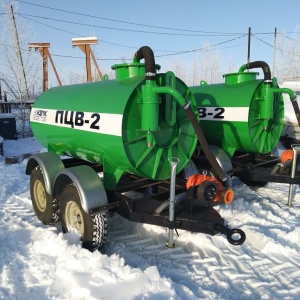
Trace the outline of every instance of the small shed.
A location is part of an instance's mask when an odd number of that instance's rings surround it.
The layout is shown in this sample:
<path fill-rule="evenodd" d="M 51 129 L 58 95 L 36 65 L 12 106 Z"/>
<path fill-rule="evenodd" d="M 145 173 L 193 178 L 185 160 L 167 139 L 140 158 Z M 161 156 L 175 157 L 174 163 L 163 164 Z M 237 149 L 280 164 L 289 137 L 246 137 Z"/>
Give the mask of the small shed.
<path fill-rule="evenodd" d="M 17 139 L 16 123 L 16 119 L 14 115 L 9 113 L 0 113 L 0 136 L 4 139 L 13 140 Z"/>

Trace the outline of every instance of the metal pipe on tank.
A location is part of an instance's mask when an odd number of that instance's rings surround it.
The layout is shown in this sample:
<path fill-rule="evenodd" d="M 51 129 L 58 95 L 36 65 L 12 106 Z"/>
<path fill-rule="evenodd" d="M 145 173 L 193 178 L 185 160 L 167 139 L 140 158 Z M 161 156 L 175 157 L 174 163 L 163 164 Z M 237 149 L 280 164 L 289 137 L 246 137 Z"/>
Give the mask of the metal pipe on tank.
<path fill-rule="evenodd" d="M 272 88 L 272 92 L 275 93 L 287 93 L 289 96 L 291 101 L 295 100 L 296 98 L 296 96 L 292 90 L 288 88 Z"/>
<path fill-rule="evenodd" d="M 278 89 L 273 88 L 272 91 L 274 93 L 287 93 L 289 95 L 291 102 L 292 103 L 296 118 L 299 126 L 300 126 L 300 109 L 297 101 L 297 97 L 293 91 L 291 89 L 287 88 L 276 88 Z"/>
<path fill-rule="evenodd" d="M 175 157 L 169 157 L 168 159 L 170 163 L 171 172 L 170 183 L 170 195 L 169 214 L 169 219 L 170 223 L 174 221 L 175 207 L 175 194 L 176 176 L 176 172 L 177 164 L 179 163 L 179 159 Z M 174 234 L 174 230 L 173 228 L 169 228 L 168 239 L 166 246 L 169 248 L 173 248 L 175 247 L 175 243 L 173 241 Z"/>

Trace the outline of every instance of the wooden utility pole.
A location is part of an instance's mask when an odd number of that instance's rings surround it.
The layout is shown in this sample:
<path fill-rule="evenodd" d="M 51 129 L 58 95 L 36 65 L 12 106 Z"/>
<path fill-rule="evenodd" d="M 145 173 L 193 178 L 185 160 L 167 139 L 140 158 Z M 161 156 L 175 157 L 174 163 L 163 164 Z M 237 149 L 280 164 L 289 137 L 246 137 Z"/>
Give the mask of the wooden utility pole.
<path fill-rule="evenodd" d="M 273 67 L 272 74 L 274 78 L 275 76 L 275 72 L 276 56 L 276 41 L 277 33 L 277 29 L 275 26 L 274 39 L 274 44 L 273 59 Z"/>
<path fill-rule="evenodd" d="M 29 94 L 26 77 L 24 67 L 22 56 L 21 49 L 19 41 L 17 29 L 12 5 L 10 5 L 11 11 L 11 17 L 14 27 L 15 37 L 17 45 L 17 49 L 18 55 L 20 62 L 22 70 L 24 81 L 26 92 L 26 97 L 28 101 L 29 97 Z"/>
<path fill-rule="evenodd" d="M 54 64 L 52 58 L 48 49 L 50 48 L 50 43 L 29 43 L 28 46 L 30 51 L 33 47 L 36 51 L 39 51 L 43 59 L 43 91 L 46 91 L 48 88 L 48 57 L 49 59 L 55 74 L 57 80 L 59 85 L 61 86 L 62 85 L 59 77 Z"/>
<path fill-rule="evenodd" d="M 102 77 L 102 75 L 98 65 L 91 48 L 90 45 L 97 45 L 99 40 L 95 37 L 88 37 L 86 38 L 73 38 L 72 41 L 72 46 L 75 47 L 77 46 L 81 50 L 85 53 L 86 59 L 86 68 L 87 82 L 91 82 L 92 81 L 91 70 L 91 63 L 90 59 L 92 56 L 93 61 L 98 73 L 100 80 Z"/>
<path fill-rule="evenodd" d="M 249 65 L 250 61 L 250 51 L 251 37 L 251 27 L 249 27 L 248 32 L 248 51 L 247 62 Z"/>

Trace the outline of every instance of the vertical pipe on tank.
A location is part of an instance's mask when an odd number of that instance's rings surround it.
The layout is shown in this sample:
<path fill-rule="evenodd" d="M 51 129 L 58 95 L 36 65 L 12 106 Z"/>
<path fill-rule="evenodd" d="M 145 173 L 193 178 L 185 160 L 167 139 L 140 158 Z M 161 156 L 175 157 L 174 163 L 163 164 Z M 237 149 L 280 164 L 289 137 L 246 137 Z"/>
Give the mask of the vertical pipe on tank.
<path fill-rule="evenodd" d="M 296 97 L 293 92 L 293 91 L 287 88 L 271 88 L 271 84 L 273 81 L 273 85 L 277 86 L 276 80 L 275 78 L 271 79 L 271 72 L 269 66 L 266 62 L 262 61 L 253 61 L 255 62 L 248 63 L 240 67 L 239 72 L 243 72 L 247 69 L 260 68 L 263 70 L 264 76 L 264 86 L 262 92 L 262 98 L 263 100 L 261 108 L 261 118 L 264 119 L 265 126 L 267 126 L 268 120 L 270 118 L 272 118 L 273 112 L 273 93 L 288 93 L 292 102 L 295 113 L 299 125 L 300 127 L 300 109 Z M 269 128 L 265 127 L 266 131 Z"/>
<path fill-rule="evenodd" d="M 142 86 L 142 120 L 141 129 L 147 131 L 147 146 L 152 148 L 153 144 L 153 136 L 152 132 L 157 131 L 158 131 L 159 128 L 158 123 L 159 109 L 158 105 L 159 103 L 159 99 L 157 95 L 153 90 L 153 89 L 156 85 L 155 81 L 150 80 L 146 80 L 146 84 Z"/>
<path fill-rule="evenodd" d="M 159 107 L 158 109 L 159 100 L 157 95 L 152 88 L 156 86 L 155 77 L 155 61 L 153 52 L 151 48 L 147 46 L 143 46 L 136 52 L 134 56 L 133 61 L 135 63 L 139 62 L 141 59 L 145 59 L 145 72 L 146 85 L 142 85 L 142 128 L 140 129 L 147 131 L 147 146 L 152 148 L 154 139 L 152 131 L 158 131 L 159 128 L 158 123 Z"/>
<path fill-rule="evenodd" d="M 261 99 L 262 99 L 260 112 L 260 116 L 263 121 L 263 127 L 265 131 L 269 130 L 268 126 L 269 124 L 269 120 L 273 118 L 273 95 L 271 85 L 272 83 L 270 67 L 269 66 L 266 62 L 262 61 L 255 61 L 253 62 L 249 62 L 246 64 L 240 67 L 239 72 L 243 72 L 247 69 L 260 68 L 263 70 L 264 76 L 264 84 L 262 88 L 262 92 Z"/>
<path fill-rule="evenodd" d="M 171 172 L 170 185 L 170 195 L 169 214 L 169 219 L 170 223 L 174 221 L 175 207 L 175 194 L 176 176 L 176 172 L 177 164 L 179 163 L 179 159 L 175 157 L 169 157 L 168 159 L 170 163 Z M 174 234 L 174 230 L 173 228 L 171 229 L 170 227 L 168 235 L 168 240 L 166 244 L 167 248 L 173 248 L 175 247 L 175 243 L 173 241 Z"/>
<path fill-rule="evenodd" d="M 268 126 L 269 122 L 269 120 L 273 118 L 273 93 L 272 95 L 270 84 L 264 84 L 264 86 L 262 88 L 261 100 L 262 99 L 261 105 L 261 109 L 260 116 L 263 121 L 264 126 L 263 127 L 265 131 L 269 130 Z"/>

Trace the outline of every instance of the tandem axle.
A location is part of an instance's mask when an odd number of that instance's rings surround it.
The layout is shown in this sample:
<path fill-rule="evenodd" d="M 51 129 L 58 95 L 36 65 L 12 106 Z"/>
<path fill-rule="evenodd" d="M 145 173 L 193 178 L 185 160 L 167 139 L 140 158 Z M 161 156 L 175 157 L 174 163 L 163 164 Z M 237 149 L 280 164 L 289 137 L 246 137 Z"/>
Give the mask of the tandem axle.
<path fill-rule="evenodd" d="M 93 251 L 99 248 L 105 243 L 106 235 L 106 217 L 117 214 L 131 221 L 161 226 L 169 229 L 169 238 L 165 246 L 174 247 L 172 235 L 180 229 L 212 235 L 219 233 L 225 234 L 230 244 L 241 245 L 246 239 L 245 233 L 239 229 L 230 229 L 224 225 L 224 220 L 213 207 L 227 202 L 228 189 L 222 189 L 208 176 L 201 181 L 187 188 L 187 180 L 179 173 L 178 177 L 170 180 L 153 180 L 139 177 L 125 172 L 114 190 L 108 190 L 103 187 L 101 176 L 104 167 L 74 158 L 61 159 L 58 155 L 52 152 L 33 154 L 28 161 L 26 173 L 31 175 L 31 196 L 35 212 L 40 221 L 46 224 L 60 223 L 64 232 L 68 232 L 71 228 L 75 228 L 81 235 L 83 247 Z M 173 209 L 170 201 L 173 193 L 174 204 Z M 169 213 L 173 210 L 173 218 Z"/>

